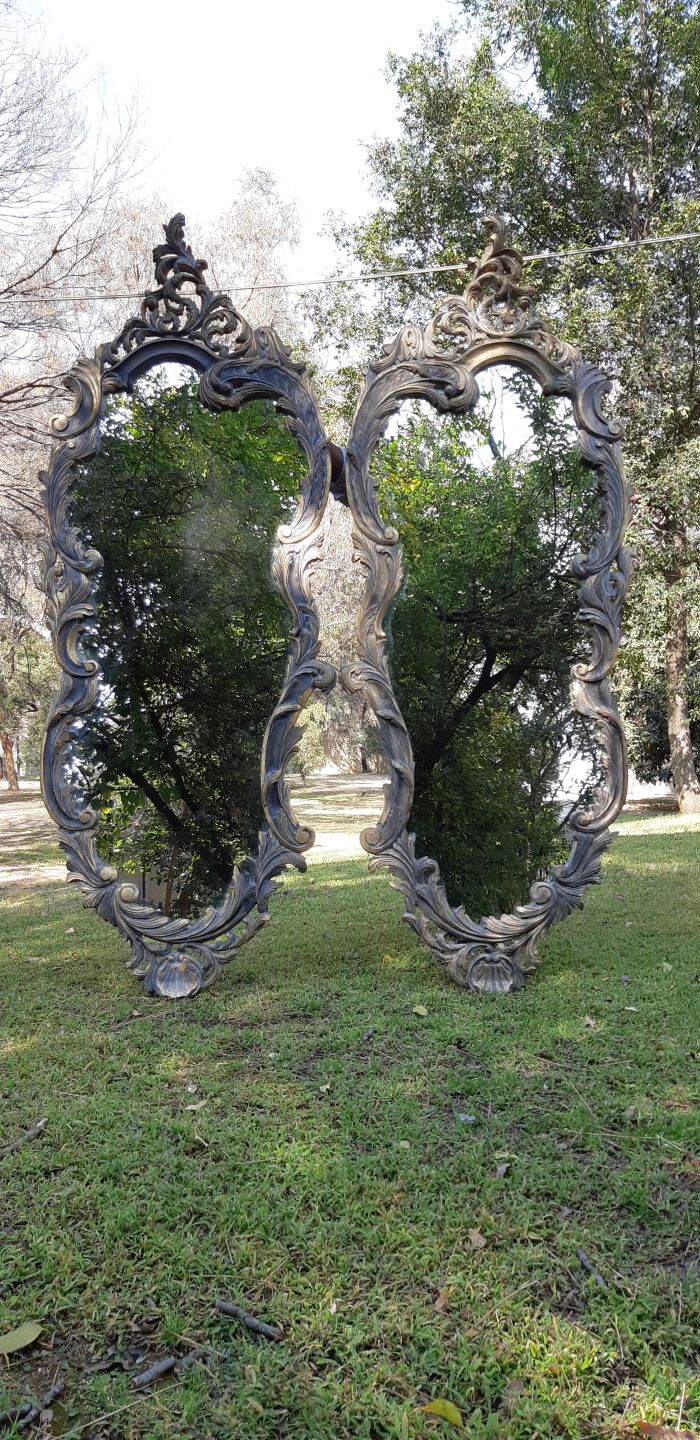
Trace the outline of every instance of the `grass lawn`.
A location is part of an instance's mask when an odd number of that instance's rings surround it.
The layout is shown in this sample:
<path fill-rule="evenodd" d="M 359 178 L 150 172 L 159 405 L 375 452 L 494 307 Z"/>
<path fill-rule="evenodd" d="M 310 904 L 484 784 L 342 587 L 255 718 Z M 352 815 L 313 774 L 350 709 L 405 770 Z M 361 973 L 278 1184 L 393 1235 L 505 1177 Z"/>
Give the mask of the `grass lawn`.
<path fill-rule="evenodd" d="M 273 901 L 270 922 L 212 993 L 180 1006 L 146 999 L 124 967 L 125 946 L 65 884 L 9 884 L 0 889 L 1 1146 L 48 1116 L 45 1134 L 0 1161 L 0 1333 L 30 1318 L 43 1323 L 42 1337 L 0 1371 L 0 1411 L 19 1396 L 44 1393 L 58 1371 L 66 1387 L 43 1434 L 171 1440 L 200 1437 L 402 1440 L 460 1433 L 419 1408 L 439 1397 L 459 1407 L 468 1437 L 617 1436 L 642 1419 L 676 1424 L 684 1386 L 683 1428 L 700 1427 L 700 1132 L 697 1079 L 700 1048 L 700 823 L 667 814 L 627 820 L 606 862 L 604 884 L 546 943 L 542 966 L 521 996 L 476 998 L 451 986 L 401 922 L 401 902 L 383 877 L 368 879 L 363 859 L 318 862 Z M 130 1381 L 146 1362 L 202 1346 L 205 1360 L 140 1395 Z M 285 1329 L 282 1344 L 260 1340 L 213 1308 L 221 1295 Z M 42 840 L 28 862 L 56 863 L 56 852 Z M 579 1262 L 582 1249 L 606 1282 L 603 1290 Z"/>

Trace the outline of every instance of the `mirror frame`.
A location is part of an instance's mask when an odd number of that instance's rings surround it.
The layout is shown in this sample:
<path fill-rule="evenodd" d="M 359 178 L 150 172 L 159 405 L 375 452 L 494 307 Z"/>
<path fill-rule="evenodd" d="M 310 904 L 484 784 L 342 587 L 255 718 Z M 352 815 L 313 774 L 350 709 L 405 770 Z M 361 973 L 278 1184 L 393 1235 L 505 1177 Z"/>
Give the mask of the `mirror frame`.
<path fill-rule="evenodd" d="M 356 636 L 357 660 L 343 668 L 340 679 L 348 689 L 361 691 L 376 716 L 380 746 L 389 770 L 383 813 L 377 825 L 364 830 L 359 839 L 370 856 L 370 872 L 387 868 L 406 905 L 405 918 L 456 983 L 472 990 L 502 992 L 522 989 L 525 975 L 538 965 L 538 944 L 551 925 L 581 906 L 585 889 L 600 879 L 602 856 L 613 837 L 608 829 L 625 803 L 627 783 L 626 738 L 608 681 L 619 648 L 622 613 L 632 558 L 623 541 L 630 514 L 630 496 L 622 465 L 620 423 L 604 413 L 603 404 L 612 383 L 536 314 L 531 290 L 521 284 L 523 259 L 508 245 L 503 221 L 488 217 L 489 241 L 464 294 L 446 297 L 425 329 L 408 324 L 370 367 L 354 418 L 346 470 L 348 502 L 353 513 L 355 558 L 366 571 L 366 585 Z M 415 855 L 415 838 L 407 829 L 414 789 L 414 770 L 410 739 L 391 684 L 384 620 L 402 582 L 400 535 L 380 517 L 370 470 L 372 455 L 390 420 L 407 397 L 427 401 L 439 412 L 457 415 L 471 410 L 479 399 L 478 372 L 502 362 L 533 375 L 546 396 L 566 396 L 572 404 L 580 460 L 596 472 L 603 519 L 587 554 L 575 557 L 571 568 L 580 583 L 578 619 L 591 641 L 590 661 L 571 667 L 571 707 L 593 723 L 602 754 L 603 780 L 588 807 L 575 810 L 566 828 L 572 846 L 567 860 L 531 886 L 529 902 L 508 913 L 473 921 L 463 908 L 451 906 L 435 860 Z"/>
<path fill-rule="evenodd" d="M 128 966 L 148 993 L 170 998 L 194 995 L 218 979 L 223 966 L 264 923 L 277 877 L 287 865 L 305 870 L 303 853 L 314 844 L 314 831 L 299 823 L 292 809 L 284 774 L 300 737 L 297 717 L 313 691 L 330 689 L 337 679 L 333 667 L 319 659 L 319 622 L 309 586 L 311 569 L 320 557 L 321 525 L 331 484 L 332 450 L 320 421 L 309 369 L 294 359 L 271 327 L 252 328 L 226 295 L 211 291 L 204 280 L 205 260 L 196 260 L 184 237 L 184 215 L 177 214 L 164 226 L 165 242 L 154 249 L 156 288 L 145 292 L 139 314 L 129 320 L 114 340 L 98 348 L 94 359 L 80 358 L 63 381 L 76 402 L 72 413 L 55 416 L 49 428 L 56 442 L 47 471 L 42 474 L 49 535 L 43 550 L 47 621 L 62 676 L 49 711 L 42 756 L 42 793 L 67 858 L 68 878 L 80 885 L 86 904 L 117 928 L 132 948 Z M 81 637 L 95 613 L 101 553 L 86 544 L 72 521 L 71 500 L 77 467 L 96 452 L 105 396 L 128 391 L 143 373 L 172 361 L 199 372 L 199 400 L 209 411 L 236 410 L 248 401 L 261 398 L 274 401 L 310 465 L 293 518 L 279 528 L 272 554 L 272 580 L 292 615 L 285 683 L 265 731 L 261 761 L 261 791 L 264 816 L 257 855 L 237 865 L 223 901 L 194 919 L 170 917 L 140 899 L 139 889 L 98 855 L 96 811 L 88 807 L 75 761 L 81 719 L 95 707 L 100 681 L 99 663 L 82 652 Z"/>

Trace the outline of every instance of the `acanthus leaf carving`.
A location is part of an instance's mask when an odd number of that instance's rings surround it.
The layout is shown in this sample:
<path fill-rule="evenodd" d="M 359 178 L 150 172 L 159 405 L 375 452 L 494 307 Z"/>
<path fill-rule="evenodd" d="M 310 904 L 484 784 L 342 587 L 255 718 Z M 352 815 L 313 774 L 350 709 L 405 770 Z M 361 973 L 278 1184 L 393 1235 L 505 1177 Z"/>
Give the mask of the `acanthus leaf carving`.
<path fill-rule="evenodd" d="M 582 904 L 586 889 L 599 880 L 603 853 L 613 837 L 609 829 L 626 797 L 627 762 L 624 732 L 608 681 L 619 645 L 622 610 L 629 577 L 630 555 L 623 543 L 629 516 L 629 497 L 619 445 L 621 425 L 603 409 L 611 382 L 537 316 L 531 291 L 521 284 L 523 262 L 507 242 L 502 221 L 489 218 L 489 243 L 463 296 L 447 296 L 424 331 L 409 325 L 369 368 L 349 444 L 348 494 L 354 521 L 355 550 L 366 575 L 366 588 L 357 629 L 357 661 L 343 673 L 345 682 L 360 688 L 378 719 L 380 744 L 390 773 L 389 797 L 396 788 L 395 777 L 408 767 L 409 780 L 400 791 L 405 823 L 360 836 L 370 854 L 369 871 L 388 869 L 406 904 L 405 918 L 455 982 L 467 988 L 500 992 L 519 989 L 538 961 L 538 945 L 549 928 Z M 400 537 L 380 516 L 370 472 L 371 453 L 402 398 L 413 395 L 455 415 L 474 404 L 479 392 L 475 377 L 479 370 L 499 362 L 519 366 L 534 375 L 546 393 L 567 396 L 573 404 L 580 459 L 597 473 L 603 518 L 587 554 L 576 557 L 571 569 L 580 581 L 578 619 L 592 640 L 590 660 L 571 667 L 572 707 L 592 722 L 601 750 L 603 781 L 586 809 L 569 816 L 569 859 L 531 887 L 529 901 L 509 914 L 473 920 L 461 906 L 451 906 L 434 859 L 416 857 L 414 839 L 406 829 L 413 787 L 413 768 L 406 728 L 391 686 L 383 628 L 375 620 L 386 613 L 401 574 Z M 385 808 L 393 821 L 401 809 L 394 798 Z M 445 384 L 447 374 L 459 377 L 459 384 Z"/>
<path fill-rule="evenodd" d="M 129 967 L 149 993 L 175 999 L 194 995 L 218 979 L 224 966 L 266 921 L 270 898 L 285 867 L 306 868 L 302 852 L 313 843 L 313 831 L 295 820 L 284 775 L 299 736 L 296 720 L 311 692 L 335 684 L 335 670 L 319 659 L 318 619 L 308 581 L 319 556 L 320 530 L 329 490 L 329 450 L 307 367 L 295 360 L 271 327 L 251 328 L 226 297 L 210 291 L 202 275 L 207 263 L 195 259 L 184 237 L 184 218 L 177 214 L 165 227 L 166 241 L 154 250 L 157 287 L 145 295 L 139 316 L 128 322 L 113 343 L 99 347 L 95 360 L 79 358 L 65 382 L 75 401 L 73 413 L 56 417 L 50 429 L 57 442 L 42 482 L 50 532 L 43 559 L 46 614 L 62 676 L 60 688 L 50 707 L 42 757 L 42 793 L 67 857 L 68 878 L 79 885 L 86 903 L 117 929 L 131 947 Z M 96 613 L 97 576 L 103 560 L 97 550 L 86 545 L 70 516 L 76 465 L 90 458 L 96 448 L 104 394 L 128 388 L 130 358 L 141 349 L 150 363 L 189 361 L 193 342 L 199 349 L 200 397 L 208 409 L 234 408 L 258 396 L 273 400 L 310 462 L 295 516 L 279 530 L 272 558 L 273 578 L 293 617 L 284 688 L 267 726 L 262 761 L 262 795 L 265 820 L 256 855 L 237 866 L 221 903 L 195 918 L 173 918 L 141 900 L 137 887 L 101 858 L 97 848 L 97 814 L 87 805 L 76 747 L 76 726 L 96 703 L 100 678 L 98 663 L 82 651 L 81 636 Z"/>
<path fill-rule="evenodd" d="M 114 367 L 122 357 L 151 341 L 172 337 L 197 341 L 218 356 L 242 354 L 251 346 L 251 326 L 236 309 L 228 296 L 211 290 L 204 279 L 207 262 L 194 256 L 184 234 L 185 216 L 179 212 L 164 225 L 166 241 L 153 248 L 156 288 L 144 294 L 139 315 L 130 319 L 115 339 L 104 348 L 104 363 Z"/>
<path fill-rule="evenodd" d="M 538 315 L 534 304 L 532 287 L 521 285 L 523 262 L 518 252 L 507 244 L 504 222 L 497 217 L 488 217 L 485 222 L 489 232 L 489 241 L 480 259 L 471 258 L 474 273 L 463 294 L 446 296 L 426 328 L 426 345 L 438 352 L 448 346 L 461 350 L 480 339 L 498 341 L 512 340 L 528 346 L 548 360 L 562 366 L 573 366 L 580 357 L 577 349 L 558 337 L 544 318 Z"/>

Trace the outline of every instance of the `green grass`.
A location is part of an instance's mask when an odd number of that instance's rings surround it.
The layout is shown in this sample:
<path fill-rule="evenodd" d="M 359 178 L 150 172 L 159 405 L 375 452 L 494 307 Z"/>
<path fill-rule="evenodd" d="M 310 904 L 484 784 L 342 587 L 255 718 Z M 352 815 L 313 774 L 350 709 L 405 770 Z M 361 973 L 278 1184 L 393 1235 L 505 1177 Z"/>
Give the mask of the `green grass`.
<path fill-rule="evenodd" d="M 124 945 L 65 885 L 0 891 L 2 1145 L 47 1115 L 45 1136 L 0 1162 L 0 1332 L 26 1319 L 42 1320 L 42 1341 L 12 1361 L 0 1382 L 0 1402 L 47 1388 L 57 1368 L 67 1382 L 52 1433 L 88 1437 L 384 1440 L 458 1433 L 418 1408 L 438 1396 L 460 1407 L 469 1437 L 615 1436 L 641 1418 L 675 1423 L 685 1384 L 684 1427 L 700 1424 L 700 1269 L 697 1077 L 700 1042 L 700 824 L 664 815 L 627 822 L 606 863 L 605 884 L 547 941 L 542 966 L 519 997 L 474 997 L 450 986 L 401 920 L 401 902 L 382 877 L 367 879 L 364 861 L 317 865 L 273 901 L 271 921 L 211 994 L 181 1006 L 146 1000 L 126 970 Z M 186 1352 L 194 1342 L 211 1350 L 207 1362 L 139 1397 L 119 1362 Z M 282 1345 L 260 1341 L 213 1309 L 224 1295 L 286 1330 Z M 578 1262 L 582 1247 L 608 1283 L 601 1291 Z"/>

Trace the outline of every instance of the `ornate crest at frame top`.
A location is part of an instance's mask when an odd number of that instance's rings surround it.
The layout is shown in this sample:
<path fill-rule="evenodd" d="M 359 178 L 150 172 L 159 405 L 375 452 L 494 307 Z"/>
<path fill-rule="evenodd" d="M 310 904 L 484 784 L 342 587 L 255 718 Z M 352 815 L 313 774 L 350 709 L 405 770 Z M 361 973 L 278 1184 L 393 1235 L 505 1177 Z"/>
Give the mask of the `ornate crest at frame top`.
<path fill-rule="evenodd" d="M 485 222 L 489 229 L 489 240 L 481 259 L 471 257 L 469 263 L 474 266 L 474 274 L 464 293 L 464 298 L 471 309 L 483 311 L 496 310 L 504 326 L 517 321 L 519 312 L 533 313 L 533 288 L 521 285 L 522 273 L 522 258 L 514 248 L 508 246 L 504 222 L 499 217 L 488 217 Z"/>
<path fill-rule="evenodd" d="M 149 341 L 172 337 L 198 341 L 225 358 L 239 353 L 251 346 L 252 334 L 250 325 L 236 309 L 227 295 L 213 292 L 204 280 L 204 271 L 208 268 L 206 260 L 196 258 L 184 235 L 185 216 L 178 212 L 164 227 L 166 240 L 152 250 L 157 288 L 146 292 L 141 305 L 140 315 L 129 320 L 119 335 L 106 349 L 107 362 L 112 364 Z"/>
<path fill-rule="evenodd" d="M 469 263 L 475 268 L 472 278 L 461 296 L 449 296 L 441 304 L 426 333 L 437 342 L 441 336 L 464 345 L 480 339 L 519 339 L 560 365 L 571 365 L 580 359 L 579 350 L 555 335 L 548 322 L 536 313 L 532 288 L 522 284 L 523 259 L 519 252 L 508 244 L 505 224 L 499 217 L 487 217 L 488 242 L 480 259 L 471 256 Z"/>

